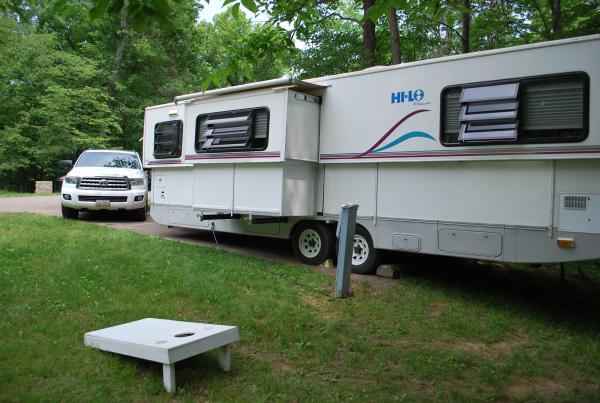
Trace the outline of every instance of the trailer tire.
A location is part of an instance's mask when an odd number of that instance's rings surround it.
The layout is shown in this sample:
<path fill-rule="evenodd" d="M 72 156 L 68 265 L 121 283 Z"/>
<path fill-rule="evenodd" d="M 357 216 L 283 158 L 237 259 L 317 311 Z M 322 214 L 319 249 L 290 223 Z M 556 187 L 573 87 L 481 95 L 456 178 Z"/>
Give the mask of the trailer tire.
<path fill-rule="evenodd" d="M 334 248 L 335 240 L 333 233 L 328 226 L 323 223 L 316 221 L 302 221 L 296 225 L 292 233 L 292 245 L 295 256 L 303 263 L 313 265 L 318 265 L 324 262 L 327 258 L 331 257 Z"/>
<path fill-rule="evenodd" d="M 63 206 L 62 204 L 61 207 L 62 217 L 68 219 L 77 219 L 79 215 L 79 210 Z"/>
<path fill-rule="evenodd" d="M 368 230 L 359 225 L 356 225 L 354 240 L 351 269 L 352 273 L 365 275 L 374 273 L 376 271 L 380 253 L 378 250 L 374 248 L 372 238 Z M 339 239 L 336 243 L 336 256 L 339 248 Z"/>

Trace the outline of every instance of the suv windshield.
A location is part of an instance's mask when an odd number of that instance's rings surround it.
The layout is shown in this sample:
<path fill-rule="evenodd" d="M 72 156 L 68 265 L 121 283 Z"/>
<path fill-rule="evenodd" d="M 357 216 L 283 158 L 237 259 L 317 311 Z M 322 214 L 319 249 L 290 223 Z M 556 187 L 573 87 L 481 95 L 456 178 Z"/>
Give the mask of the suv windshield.
<path fill-rule="evenodd" d="M 76 167 L 106 167 L 119 168 L 140 169 L 139 160 L 136 155 L 125 153 L 94 152 L 93 152 L 84 152 L 76 163 Z"/>

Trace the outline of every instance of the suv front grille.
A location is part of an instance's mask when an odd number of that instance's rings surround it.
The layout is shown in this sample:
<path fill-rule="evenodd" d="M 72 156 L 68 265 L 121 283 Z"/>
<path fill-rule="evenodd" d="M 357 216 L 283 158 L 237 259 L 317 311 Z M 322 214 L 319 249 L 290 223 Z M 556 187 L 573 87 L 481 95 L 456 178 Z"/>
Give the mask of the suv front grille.
<path fill-rule="evenodd" d="M 107 200 L 111 202 L 127 202 L 127 197 L 125 196 L 87 196 L 79 195 L 77 200 L 84 202 L 95 202 L 98 200 Z"/>
<path fill-rule="evenodd" d="M 115 190 L 129 190 L 130 186 L 129 181 L 127 177 L 82 177 L 79 182 L 78 188 L 83 189 L 92 189 Z"/>

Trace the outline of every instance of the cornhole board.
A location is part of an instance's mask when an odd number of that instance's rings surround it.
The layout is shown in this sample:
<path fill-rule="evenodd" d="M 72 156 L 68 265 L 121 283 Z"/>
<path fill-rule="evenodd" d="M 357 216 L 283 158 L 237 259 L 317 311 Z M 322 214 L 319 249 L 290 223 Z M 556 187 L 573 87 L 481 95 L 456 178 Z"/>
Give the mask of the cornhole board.
<path fill-rule="evenodd" d="M 214 349 L 219 348 L 219 361 L 221 368 L 225 371 L 229 371 L 231 367 L 231 343 L 239 341 L 239 332 L 237 327 L 233 326 L 188 322 L 150 318 L 140 320 L 90 332 L 85 333 L 84 338 L 85 345 L 107 351 L 161 363 L 163 364 L 163 382 L 167 392 L 174 393 L 176 389 L 175 376 L 175 363 L 182 360 Z"/>

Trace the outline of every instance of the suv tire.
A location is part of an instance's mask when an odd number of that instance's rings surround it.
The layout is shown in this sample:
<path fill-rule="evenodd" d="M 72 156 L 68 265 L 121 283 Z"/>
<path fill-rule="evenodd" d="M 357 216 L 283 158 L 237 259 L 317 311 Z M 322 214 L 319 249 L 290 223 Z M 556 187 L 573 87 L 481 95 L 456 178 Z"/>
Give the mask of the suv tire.
<path fill-rule="evenodd" d="M 70 208 L 63 205 L 61 205 L 62 217 L 68 219 L 77 219 L 79 215 L 79 210 Z"/>

